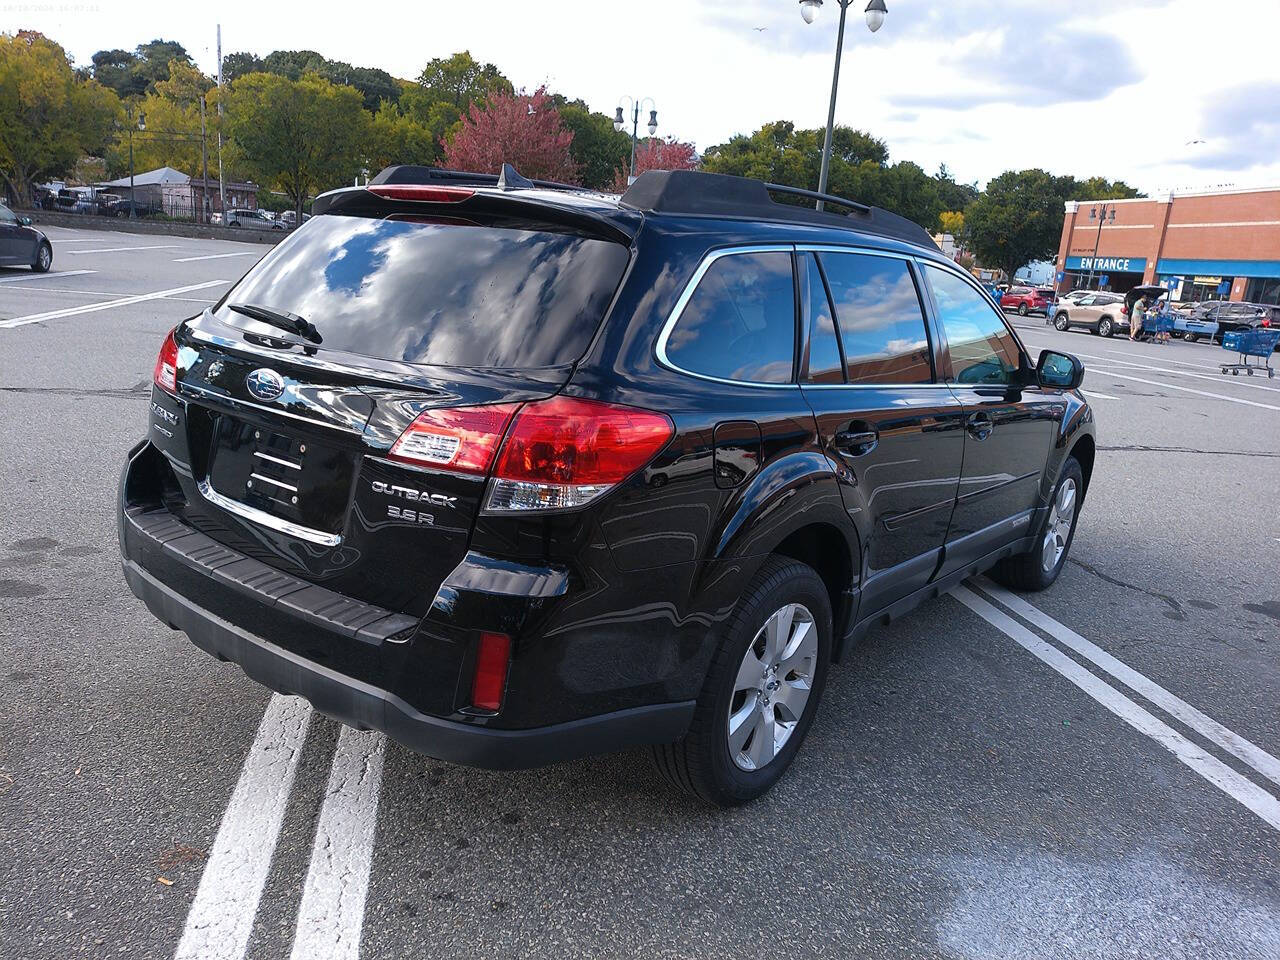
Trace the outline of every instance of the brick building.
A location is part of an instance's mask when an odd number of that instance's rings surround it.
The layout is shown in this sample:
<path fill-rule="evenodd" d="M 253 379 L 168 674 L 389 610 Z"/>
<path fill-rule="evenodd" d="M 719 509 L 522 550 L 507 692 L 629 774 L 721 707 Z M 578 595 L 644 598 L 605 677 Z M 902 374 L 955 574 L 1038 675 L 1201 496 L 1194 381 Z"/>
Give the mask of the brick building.
<path fill-rule="evenodd" d="M 1065 274 L 1061 290 L 1098 285 L 1099 278 L 1106 275 L 1108 288 L 1121 293 L 1137 285 L 1177 280 L 1173 299 L 1189 301 L 1223 298 L 1280 305 L 1280 188 L 1206 193 L 1167 194 L 1154 198 L 1110 201 L 1067 201 L 1056 266 Z"/>

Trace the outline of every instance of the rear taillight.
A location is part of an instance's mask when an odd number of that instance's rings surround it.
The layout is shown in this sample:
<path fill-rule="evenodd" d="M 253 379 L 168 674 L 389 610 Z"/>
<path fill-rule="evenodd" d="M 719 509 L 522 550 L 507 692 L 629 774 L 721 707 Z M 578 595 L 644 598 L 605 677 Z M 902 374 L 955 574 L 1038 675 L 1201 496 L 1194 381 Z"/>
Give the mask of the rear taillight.
<path fill-rule="evenodd" d="M 470 701 L 475 708 L 497 712 L 501 707 L 506 684 L 510 655 L 511 641 L 509 635 L 485 632 L 480 635 Z"/>
<path fill-rule="evenodd" d="M 153 381 L 156 386 L 169 393 L 177 393 L 176 379 L 178 356 L 178 348 L 174 337 L 175 327 L 167 333 L 163 342 L 153 370 Z"/>
<path fill-rule="evenodd" d="M 388 453 L 390 459 L 412 464 L 483 476 L 488 473 L 508 423 L 519 404 L 498 404 L 485 406 L 425 410 L 405 429 Z"/>
<path fill-rule="evenodd" d="M 455 203 L 468 199 L 474 195 L 475 191 L 468 188 L 414 184 L 397 184 L 368 186 L 368 190 L 376 195 L 387 199 L 437 203 Z"/>
<path fill-rule="evenodd" d="M 497 513 L 576 508 L 590 502 L 643 467 L 669 440 L 674 429 L 667 416 L 634 408 L 560 396 L 524 405 L 511 425 L 495 466 L 486 509 Z"/>
<path fill-rule="evenodd" d="M 567 397 L 555 397 L 537 402 L 426 410 L 404 430 L 389 452 L 389 458 L 409 464 L 482 476 L 493 473 L 485 509 L 494 513 L 576 508 L 590 502 L 643 467 L 668 442 L 674 429 L 665 415 L 629 407 Z"/>

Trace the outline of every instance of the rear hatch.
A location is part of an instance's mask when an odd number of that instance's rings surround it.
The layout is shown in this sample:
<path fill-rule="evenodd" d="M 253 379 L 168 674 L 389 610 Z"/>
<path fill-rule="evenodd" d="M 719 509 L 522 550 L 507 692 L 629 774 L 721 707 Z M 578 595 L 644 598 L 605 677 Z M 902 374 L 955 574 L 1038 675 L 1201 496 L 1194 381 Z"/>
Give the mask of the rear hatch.
<path fill-rule="evenodd" d="M 362 201 L 360 215 L 333 213 L 312 218 L 264 258 L 214 307 L 175 330 L 176 397 L 157 389 L 155 402 L 177 416 L 151 441 L 190 466 L 190 477 L 179 476 L 184 501 L 169 506 L 208 536 L 290 574 L 377 606 L 411 614 L 425 613 L 440 584 L 462 558 L 485 491 L 486 453 L 521 403 L 554 395 L 565 384 L 604 316 L 630 258 L 626 244 L 559 223 L 489 216 L 460 209 L 439 217 L 436 204 Z"/>

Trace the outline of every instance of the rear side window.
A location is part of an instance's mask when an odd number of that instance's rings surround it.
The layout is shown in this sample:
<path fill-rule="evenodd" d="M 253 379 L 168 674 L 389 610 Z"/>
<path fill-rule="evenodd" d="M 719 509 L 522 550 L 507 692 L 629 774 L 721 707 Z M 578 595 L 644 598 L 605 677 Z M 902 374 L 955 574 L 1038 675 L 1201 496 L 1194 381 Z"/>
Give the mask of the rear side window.
<path fill-rule="evenodd" d="M 1003 320 L 971 285 L 949 271 L 926 265 L 925 268 L 938 310 L 938 316 L 946 336 L 955 381 L 966 384 L 1009 384 L 1018 368 L 1020 352 L 1016 342 Z"/>
<path fill-rule="evenodd" d="M 795 344 L 795 301 L 791 255 L 782 251 L 725 255 L 712 262 L 679 317 L 668 338 L 665 349 L 668 361 L 685 371 L 728 380 L 764 383 L 786 383 L 792 380 Z"/>
<path fill-rule="evenodd" d="M 584 354 L 624 273 L 629 257 L 628 249 L 614 242 L 540 231 L 324 215 L 309 220 L 248 273 L 229 293 L 224 303 L 248 303 L 298 314 L 316 326 L 327 348 L 395 361 L 456 366 L 531 368 L 573 363 Z M 218 318 L 233 325 L 252 323 L 223 305 L 217 311 Z"/>
<path fill-rule="evenodd" d="M 812 254 L 804 254 L 809 323 L 808 381 L 815 383 L 844 383 L 844 368 L 830 304 L 822 278 Z"/>
<path fill-rule="evenodd" d="M 891 257 L 823 252 L 820 257 L 835 308 L 835 317 L 842 341 L 849 383 L 905 385 L 933 382 L 929 345 L 921 303 L 906 261 Z"/>

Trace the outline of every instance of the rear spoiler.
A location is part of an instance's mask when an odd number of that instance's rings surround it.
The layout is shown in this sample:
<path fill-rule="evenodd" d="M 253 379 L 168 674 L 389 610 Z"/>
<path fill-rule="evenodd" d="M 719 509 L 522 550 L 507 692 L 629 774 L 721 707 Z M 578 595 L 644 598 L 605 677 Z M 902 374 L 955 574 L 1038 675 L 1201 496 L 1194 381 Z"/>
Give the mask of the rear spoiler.
<path fill-rule="evenodd" d="M 480 224 L 532 230 L 551 229 L 630 245 L 644 220 L 641 214 L 609 204 L 603 197 L 585 189 L 547 181 L 526 180 L 507 163 L 498 176 L 409 165 L 387 167 L 365 185 L 335 189 L 318 196 L 311 207 L 313 215 L 334 214 L 383 218 L 392 215 L 418 215 L 447 222 Z"/>

